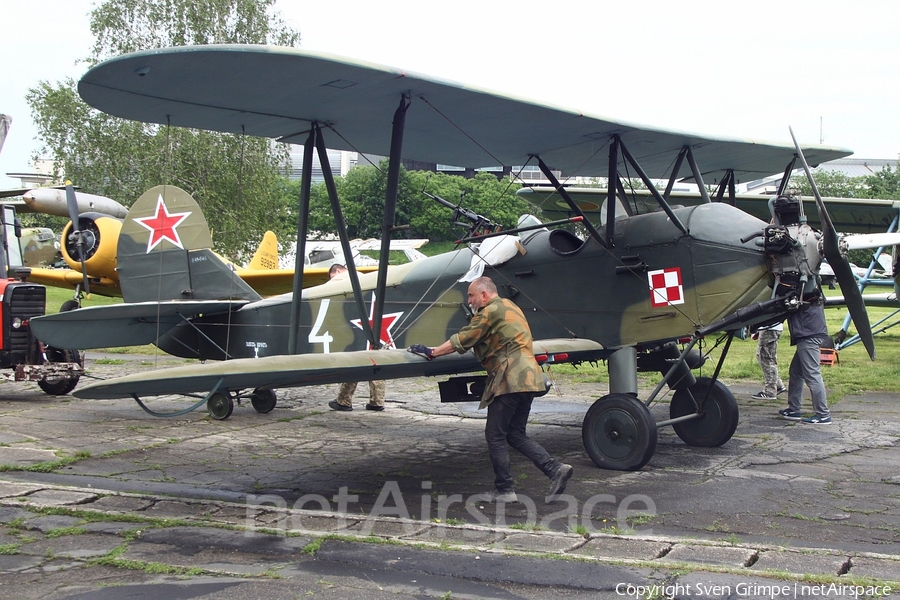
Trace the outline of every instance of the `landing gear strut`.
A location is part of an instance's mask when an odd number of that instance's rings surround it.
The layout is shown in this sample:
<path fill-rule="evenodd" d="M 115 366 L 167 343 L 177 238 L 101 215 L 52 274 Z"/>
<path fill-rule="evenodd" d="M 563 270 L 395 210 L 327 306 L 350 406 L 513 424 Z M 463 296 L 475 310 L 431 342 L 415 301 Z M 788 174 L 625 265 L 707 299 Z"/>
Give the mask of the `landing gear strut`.
<path fill-rule="evenodd" d="M 727 342 L 713 376 L 695 378 L 691 372 L 692 366 L 703 364 L 685 360 L 700 338 L 696 338 L 680 353 L 674 346 L 661 349 L 658 356 L 651 359 L 652 364 L 667 365 L 663 379 L 645 403 L 640 401 L 633 390 L 637 389 L 634 351 L 620 351 L 609 358 L 610 387 L 614 392 L 595 401 L 586 414 L 582 426 L 583 443 L 588 454 L 600 468 L 616 470 L 638 470 L 648 463 L 655 450 L 658 438 L 658 428 L 671 425 L 680 439 L 690 446 L 705 447 L 720 447 L 732 438 L 739 420 L 739 409 L 734 395 L 717 378 L 733 335 L 729 332 Z M 648 408 L 656 399 L 659 392 L 667 382 L 675 391 L 671 400 L 668 420 L 655 422 Z M 633 374 L 633 380 L 627 381 L 623 374 Z"/>

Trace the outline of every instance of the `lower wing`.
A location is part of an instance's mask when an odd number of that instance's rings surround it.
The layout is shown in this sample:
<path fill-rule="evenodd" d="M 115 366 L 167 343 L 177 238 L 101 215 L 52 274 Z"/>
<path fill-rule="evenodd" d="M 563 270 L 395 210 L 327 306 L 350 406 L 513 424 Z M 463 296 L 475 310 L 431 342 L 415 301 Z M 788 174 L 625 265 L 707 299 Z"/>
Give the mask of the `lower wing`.
<path fill-rule="evenodd" d="M 254 359 L 239 359 L 215 363 L 199 364 L 140 373 L 90 384 L 77 390 L 73 395 L 83 399 L 100 399 L 171 394 L 263 388 L 298 387 L 350 381 L 380 380 L 456 374 L 482 370 L 481 365 L 471 352 L 443 357 L 430 361 L 404 350 L 371 350 L 367 351 L 274 356 Z M 609 352 L 596 342 L 584 339 L 551 339 L 534 341 L 534 351 L 540 362 L 579 362 L 599 360 L 608 356 Z"/>

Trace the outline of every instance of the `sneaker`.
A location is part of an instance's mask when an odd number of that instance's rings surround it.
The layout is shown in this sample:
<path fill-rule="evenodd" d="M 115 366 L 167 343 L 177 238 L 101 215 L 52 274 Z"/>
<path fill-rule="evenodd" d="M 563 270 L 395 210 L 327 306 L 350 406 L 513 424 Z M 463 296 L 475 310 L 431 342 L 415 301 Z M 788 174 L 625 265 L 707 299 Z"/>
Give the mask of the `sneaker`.
<path fill-rule="evenodd" d="M 560 466 L 551 478 L 551 485 L 549 493 L 545 499 L 545 503 L 551 503 L 558 499 L 560 495 L 564 492 L 568 481 L 571 477 L 573 473 L 573 466 L 566 464 L 561 464 Z"/>
<path fill-rule="evenodd" d="M 830 415 L 822 416 L 817 415 L 801 419 L 803 423 L 812 424 L 819 424 L 826 425 L 832 423 L 832 419 Z"/>
<path fill-rule="evenodd" d="M 758 400 L 774 400 L 777 398 L 774 396 L 769 394 L 764 391 L 760 391 L 751 395 L 751 398 Z"/>
<path fill-rule="evenodd" d="M 339 411 L 351 411 L 353 410 L 352 406 L 347 406 L 340 404 L 336 401 L 329 401 L 328 405 L 332 410 Z"/>
<path fill-rule="evenodd" d="M 800 411 L 796 411 L 789 408 L 778 410 L 778 414 L 784 419 L 798 421 L 802 419 L 802 414 Z"/>
<path fill-rule="evenodd" d="M 776 391 L 776 395 L 781 394 L 787 392 L 787 387 L 785 386 L 780 386 Z"/>
<path fill-rule="evenodd" d="M 371 411 L 382 411 L 384 410 L 384 406 L 375 405 L 367 403 L 365 406 L 365 409 Z"/>
<path fill-rule="evenodd" d="M 518 500 L 516 493 L 512 491 L 504 492 L 495 489 L 487 494 L 489 502 L 504 503 L 516 503 Z"/>

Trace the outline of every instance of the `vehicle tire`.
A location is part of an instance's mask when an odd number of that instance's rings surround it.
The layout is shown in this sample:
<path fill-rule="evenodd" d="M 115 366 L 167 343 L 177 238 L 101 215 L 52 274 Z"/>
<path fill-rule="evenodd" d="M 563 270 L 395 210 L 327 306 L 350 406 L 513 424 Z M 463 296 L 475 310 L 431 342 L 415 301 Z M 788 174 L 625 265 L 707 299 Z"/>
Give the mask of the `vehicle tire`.
<path fill-rule="evenodd" d="M 709 389 L 709 397 L 700 412 L 701 416 L 695 419 L 674 424 L 673 428 L 678 436 L 688 445 L 699 447 L 717 447 L 723 445 L 734 435 L 739 419 L 739 410 L 735 397 L 725 385 L 708 377 L 699 377 L 695 385 L 688 390 L 679 390 L 674 393 L 670 406 L 670 417 L 675 418 L 699 412 L 694 402 L 701 402 Z"/>
<path fill-rule="evenodd" d="M 207 409 L 208 413 L 213 419 L 220 420 L 225 420 L 232 414 L 234 406 L 234 401 L 230 394 L 221 392 L 216 392 L 207 399 Z"/>
<path fill-rule="evenodd" d="M 271 412 L 276 407 L 277 401 L 276 393 L 270 389 L 255 389 L 251 395 L 251 403 L 254 409 L 259 413 L 263 414 Z"/>
<path fill-rule="evenodd" d="M 72 378 L 45 378 L 37 382 L 39 386 L 45 393 L 51 395 L 65 395 L 69 393 L 77 386 L 80 376 Z M 45 353 L 49 362 L 66 363 L 81 363 L 81 358 L 78 350 L 66 350 L 48 346 L 45 349 Z"/>
<path fill-rule="evenodd" d="M 582 432 L 583 442 L 588 455 L 601 468 L 615 470 L 637 470 L 643 467 L 650 459 L 655 451 L 658 433 L 656 425 L 646 405 L 630 394 L 612 394 L 599 398 L 588 410 L 583 421 Z"/>

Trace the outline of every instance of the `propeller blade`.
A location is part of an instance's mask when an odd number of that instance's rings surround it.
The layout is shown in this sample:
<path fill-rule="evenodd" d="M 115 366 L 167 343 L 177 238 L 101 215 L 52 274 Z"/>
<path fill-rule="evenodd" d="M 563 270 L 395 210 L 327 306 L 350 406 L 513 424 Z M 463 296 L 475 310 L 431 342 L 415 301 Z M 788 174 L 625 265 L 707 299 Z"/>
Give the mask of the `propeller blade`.
<path fill-rule="evenodd" d="M 86 294 L 90 293 L 89 289 L 88 276 L 86 271 L 82 233 L 79 228 L 79 212 L 74 189 L 70 181 L 66 180 L 66 194 L 67 206 L 72 226 L 72 231 L 71 235 L 76 236 L 75 240 L 78 251 L 83 277 L 83 287 Z"/>
<path fill-rule="evenodd" d="M 848 261 L 840 252 L 838 236 L 815 182 L 810 169 L 792 129 L 789 128 L 791 136 L 816 200 L 823 231 L 823 249 L 825 257 L 832 268 L 843 293 L 849 312 L 860 337 L 871 359 L 875 360 L 876 353 L 874 345 L 874 340 L 866 308 L 856 281 Z"/>

